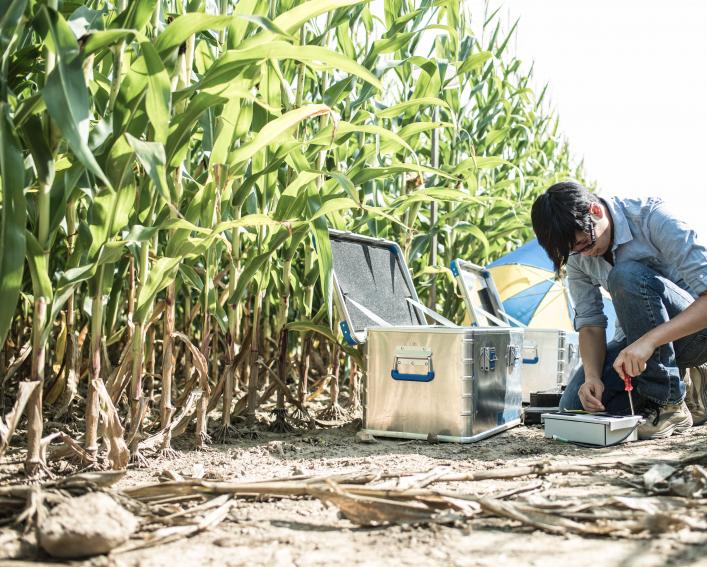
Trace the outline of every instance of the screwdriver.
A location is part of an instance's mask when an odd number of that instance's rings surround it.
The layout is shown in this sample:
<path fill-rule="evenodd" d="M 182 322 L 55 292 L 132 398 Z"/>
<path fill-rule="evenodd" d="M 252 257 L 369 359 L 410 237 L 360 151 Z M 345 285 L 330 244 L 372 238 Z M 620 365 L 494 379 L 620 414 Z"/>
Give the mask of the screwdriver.
<path fill-rule="evenodd" d="M 625 386 L 625 391 L 627 392 L 631 411 L 631 415 L 635 415 L 635 412 L 632 397 L 632 389 L 633 391 L 632 378 L 626 372 L 624 367 L 622 364 L 622 378 L 624 382 Z"/>

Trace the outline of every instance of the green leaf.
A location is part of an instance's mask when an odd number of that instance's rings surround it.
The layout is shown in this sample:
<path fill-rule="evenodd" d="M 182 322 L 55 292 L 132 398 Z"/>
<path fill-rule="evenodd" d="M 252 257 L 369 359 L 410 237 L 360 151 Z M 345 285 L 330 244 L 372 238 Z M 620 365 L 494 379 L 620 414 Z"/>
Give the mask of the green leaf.
<path fill-rule="evenodd" d="M 447 122 L 435 122 L 423 121 L 421 122 L 414 122 L 406 125 L 397 132 L 398 137 L 406 141 L 422 133 L 429 133 L 431 130 L 439 128 L 445 128 L 454 129 L 454 124 Z M 398 144 L 393 140 L 386 140 L 380 147 L 380 153 L 384 154 L 395 148 Z"/>
<path fill-rule="evenodd" d="M 329 106 L 318 104 L 306 105 L 291 111 L 265 125 L 251 142 L 247 143 L 230 153 L 229 164 L 234 165 L 243 162 L 251 158 L 255 153 L 278 140 L 283 134 L 305 119 L 325 114 L 330 112 Z"/>
<path fill-rule="evenodd" d="M 192 129 L 203 112 L 216 105 L 224 103 L 227 99 L 222 97 L 205 93 L 199 93 L 191 100 L 187 109 L 184 113 L 174 117 L 171 130 L 167 141 L 166 148 L 167 163 L 172 167 L 177 166 L 180 160 L 179 155 L 180 150 L 189 142 Z"/>
<path fill-rule="evenodd" d="M 85 6 L 81 6 L 72 12 L 67 21 L 75 36 L 79 38 L 88 35 L 93 31 L 99 31 L 105 28 L 104 19 L 107 13 L 107 8 L 100 10 L 95 10 Z"/>
<path fill-rule="evenodd" d="M 368 69 L 343 55 L 324 47 L 309 45 L 294 46 L 289 43 L 281 41 L 272 41 L 267 43 L 237 50 L 229 50 L 220 57 L 208 71 L 199 84 L 192 88 L 204 89 L 227 83 L 243 73 L 243 69 L 255 63 L 270 59 L 291 59 L 308 64 L 319 62 L 361 78 L 380 90 L 382 87 L 380 81 Z"/>
<path fill-rule="evenodd" d="M 360 198 L 357 191 L 355 187 L 348 177 L 342 173 L 334 171 L 327 172 L 344 190 L 351 199 L 355 202 L 357 206 L 360 205 Z"/>
<path fill-rule="evenodd" d="M 308 219 L 309 221 L 313 221 L 331 213 L 342 210 L 358 209 L 358 203 L 354 200 L 350 198 L 334 198 L 326 201 L 318 208 L 313 213 Z"/>
<path fill-rule="evenodd" d="M 332 316 L 333 296 L 332 292 L 333 278 L 333 257 L 327 224 L 322 215 L 318 215 L 317 211 L 325 210 L 329 202 L 322 204 L 320 196 L 315 189 L 310 187 L 307 193 L 307 203 L 308 215 L 311 220 L 311 229 L 315 247 L 317 254 L 317 265 L 319 269 L 319 274 L 320 286 L 326 310 L 328 321 L 332 321 Z M 349 199 L 345 200 L 355 205 L 355 202 Z M 340 201 L 338 198 L 332 201 Z"/>
<path fill-rule="evenodd" d="M 167 141 L 169 130 L 169 123 L 171 100 L 171 89 L 169 76 L 163 65 L 160 57 L 150 42 L 142 42 L 141 48 L 145 63 L 148 77 L 148 82 L 145 102 L 147 115 L 154 130 L 154 140 L 163 144 Z"/>
<path fill-rule="evenodd" d="M 457 68 L 457 74 L 461 75 L 472 71 L 481 68 L 488 60 L 493 58 L 493 54 L 488 51 L 483 51 L 481 52 L 473 53 L 462 62 Z"/>
<path fill-rule="evenodd" d="M 0 186 L 2 193 L 2 207 L 0 211 L 0 345 L 4 343 L 15 313 L 23 279 L 25 248 L 25 231 L 27 208 L 24 193 L 24 165 L 18 142 L 13 133 L 14 129 L 9 116 L 9 108 L 6 103 L 0 101 Z"/>
<path fill-rule="evenodd" d="M 227 32 L 227 43 L 228 49 L 232 49 L 240 45 L 246 35 L 249 25 L 248 20 L 240 17 L 234 17 L 228 27 Z M 256 14 L 259 3 L 263 9 L 263 13 L 268 9 L 258 0 L 240 0 L 236 4 L 233 10 L 233 15 L 238 16 Z"/>
<path fill-rule="evenodd" d="M 27 4 L 27 0 L 3 0 L 0 4 L 0 54 L 5 54 L 10 42 L 23 15 Z"/>
<path fill-rule="evenodd" d="M 171 284 L 174 281 L 182 258 L 161 257 L 150 268 L 147 280 L 140 290 L 137 300 L 137 306 L 135 312 L 135 320 L 140 323 L 144 323 L 152 308 L 153 303 L 157 293 Z"/>
<path fill-rule="evenodd" d="M 282 220 L 290 218 L 293 214 L 293 208 L 298 198 L 301 193 L 301 189 L 314 182 L 321 174 L 321 172 L 315 171 L 304 171 L 299 173 L 295 179 L 289 184 L 281 194 L 279 198 L 274 216 L 277 219 Z"/>
<path fill-rule="evenodd" d="M 135 188 L 131 185 L 125 185 L 119 192 L 109 188 L 104 188 L 95 195 L 88 210 L 88 221 L 91 241 L 88 253 L 89 259 L 94 259 L 104 244 L 127 224 L 130 212 L 134 205 L 135 195 Z"/>
<path fill-rule="evenodd" d="M 157 6 L 159 0 L 131 0 L 128 4 L 126 10 L 117 17 L 114 23 L 115 27 L 133 29 L 135 29 L 141 32 L 145 27 L 149 21 Z"/>
<path fill-rule="evenodd" d="M 110 150 L 105 165 L 106 172 L 114 189 L 118 190 L 128 184 L 133 183 L 133 172 L 134 152 L 128 143 L 125 136 L 120 136 L 115 141 Z"/>
<path fill-rule="evenodd" d="M 280 28 L 291 34 L 297 32 L 302 26 L 306 22 L 322 14 L 344 7 L 356 5 L 371 0 L 310 0 L 297 6 L 275 18 L 273 23 Z"/>
<path fill-rule="evenodd" d="M 503 165 L 507 165 L 512 166 L 512 164 L 506 160 L 502 158 L 494 156 L 481 156 L 477 157 L 473 157 L 466 159 L 456 167 L 453 173 L 454 175 L 458 175 L 470 169 L 476 170 L 481 169 L 491 169 Z"/>
<path fill-rule="evenodd" d="M 91 33 L 83 47 L 83 51 L 84 57 L 112 46 L 135 35 L 140 41 L 146 41 L 147 39 L 144 35 L 132 29 L 111 29 Z"/>
<path fill-rule="evenodd" d="M 166 177 L 166 159 L 164 146 L 158 142 L 146 142 L 139 140 L 126 132 L 126 138 L 153 183 L 166 203 L 171 203 L 172 199 Z"/>
<path fill-rule="evenodd" d="M 395 133 L 387 129 L 377 125 L 360 125 L 354 124 L 344 121 L 339 121 L 336 126 L 329 127 L 322 131 L 314 138 L 309 143 L 314 144 L 329 145 L 332 141 L 332 133 L 334 133 L 334 141 L 338 141 L 343 136 L 356 132 L 366 133 L 379 136 L 391 144 L 396 144 L 404 148 L 414 155 L 414 150 L 405 140 Z M 334 132 L 331 131 L 335 128 Z"/>
<path fill-rule="evenodd" d="M 57 55 L 56 66 L 49 75 L 41 92 L 49 114 L 58 126 L 72 151 L 85 167 L 107 185 L 111 184 L 96 161 L 88 145 L 88 139 L 90 120 L 90 106 L 88 92 L 85 84 L 79 48 L 71 30 L 61 15 L 45 6 L 40 6 L 39 15 L 48 27 L 52 41 L 47 43 Z"/>
<path fill-rule="evenodd" d="M 238 119 L 243 109 L 243 101 L 237 97 L 233 97 L 225 104 L 221 113 L 217 120 L 217 132 L 210 158 L 210 166 L 212 167 L 218 164 L 226 164 L 229 150 L 233 140 Z"/>
<path fill-rule="evenodd" d="M 417 202 L 433 202 L 437 201 L 452 202 L 467 202 L 479 205 L 485 205 L 484 201 L 461 191 L 452 189 L 434 188 L 428 188 L 419 190 L 409 194 L 398 197 L 390 208 L 397 209 L 405 208 Z"/>
<path fill-rule="evenodd" d="M 201 13 L 189 13 L 176 17 L 158 37 L 155 43 L 155 49 L 161 54 L 182 44 L 191 36 L 199 32 L 207 30 L 220 30 L 226 27 L 232 20 L 234 16 L 223 16 L 209 15 Z"/>
<path fill-rule="evenodd" d="M 490 243 L 486 234 L 479 226 L 471 223 L 464 223 L 459 225 L 455 226 L 454 230 L 461 234 L 466 233 L 470 234 L 479 242 L 480 242 L 483 248 L 483 252 L 484 256 L 488 256 L 490 249 Z"/>
<path fill-rule="evenodd" d="M 183 263 L 179 265 L 179 270 L 186 284 L 200 292 L 203 290 L 204 284 L 203 280 L 192 267 L 187 264 Z"/>
<path fill-rule="evenodd" d="M 369 167 L 364 169 L 360 172 L 353 176 L 352 181 L 355 185 L 362 185 L 366 182 L 377 178 L 391 176 L 407 171 L 421 173 L 426 173 L 454 180 L 455 178 L 440 170 L 424 166 L 409 164 L 395 164 L 387 167 L 371 168 Z"/>
<path fill-rule="evenodd" d="M 484 144 L 486 147 L 490 147 L 493 145 L 498 143 L 504 139 L 508 134 L 508 128 L 504 128 L 500 129 L 493 129 L 489 130 L 484 140 Z"/>
<path fill-rule="evenodd" d="M 238 279 L 238 281 L 233 293 L 228 300 L 229 304 L 234 305 L 239 302 L 248 285 L 258 276 L 262 274 L 263 268 L 272 256 L 277 250 L 290 236 L 289 230 L 280 230 L 271 237 L 264 245 L 265 251 L 248 261 Z"/>
<path fill-rule="evenodd" d="M 423 98 L 407 100 L 392 106 L 384 110 L 378 111 L 376 114 L 378 118 L 389 118 L 399 116 L 408 110 L 422 106 L 437 106 L 449 109 L 449 105 L 444 101 L 435 97 L 425 97 Z"/>
<path fill-rule="evenodd" d="M 21 129 L 22 136 L 32 156 L 32 159 L 37 173 L 37 177 L 40 182 L 48 185 L 52 184 L 54 178 L 55 170 L 54 158 L 45 138 L 41 120 L 38 116 L 34 115 L 29 117 Z"/>
<path fill-rule="evenodd" d="M 280 27 L 275 22 L 264 16 L 245 14 L 238 14 L 238 17 L 253 23 L 275 35 L 278 35 L 284 37 L 290 41 L 294 42 L 297 39 L 291 35 Z"/>
<path fill-rule="evenodd" d="M 286 326 L 289 331 L 300 332 L 304 333 L 309 332 L 313 332 L 320 335 L 335 344 L 339 344 L 342 349 L 360 365 L 363 365 L 363 359 L 359 350 L 353 348 L 349 345 L 339 343 L 339 342 L 336 336 L 329 327 L 316 323 L 313 321 L 295 321 L 287 324 Z"/>
<path fill-rule="evenodd" d="M 42 247 L 35 236 L 30 231 L 25 231 L 26 249 L 26 254 L 32 280 L 33 290 L 35 297 L 43 297 L 50 301 L 53 295 L 53 288 L 48 273 L 48 259 Z"/>

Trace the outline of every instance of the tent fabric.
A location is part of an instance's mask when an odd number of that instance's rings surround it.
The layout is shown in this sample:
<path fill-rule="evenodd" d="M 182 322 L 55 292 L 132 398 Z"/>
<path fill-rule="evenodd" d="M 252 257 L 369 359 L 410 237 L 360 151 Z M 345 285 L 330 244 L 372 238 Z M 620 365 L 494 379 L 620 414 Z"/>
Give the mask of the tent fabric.
<path fill-rule="evenodd" d="M 505 312 L 514 314 L 513 316 L 524 324 L 529 325 L 540 305 L 543 301 L 548 292 L 553 285 L 553 281 L 542 281 L 542 282 L 526 289 L 519 293 L 512 296 L 503 302 Z"/>
<path fill-rule="evenodd" d="M 514 264 L 507 264 L 494 267 L 489 266 L 489 270 L 493 275 L 494 282 L 500 294 L 501 302 L 534 286 L 547 282 L 554 282 L 555 280 L 547 271 L 530 266 Z"/>
<path fill-rule="evenodd" d="M 554 267 L 551 260 L 545 251 L 538 243 L 537 239 L 534 239 L 493 262 L 487 265 L 488 268 L 509 264 L 523 264 L 529 266 L 534 266 L 554 273 Z"/>
<path fill-rule="evenodd" d="M 552 262 L 540 245 L 537 240 L 532 240 L 514 251 L 487 265 L 500 296 L 504 311 L 530 328 L 555 328 L 567 330 L 574 330 L 573 320 L 574 314 L 568 291 L 563 280 L 557 279 Z M 607 339 L 613 338 L 616 316 L 610 296 L 602 289 L 605 314 L 608 318 Z"/>

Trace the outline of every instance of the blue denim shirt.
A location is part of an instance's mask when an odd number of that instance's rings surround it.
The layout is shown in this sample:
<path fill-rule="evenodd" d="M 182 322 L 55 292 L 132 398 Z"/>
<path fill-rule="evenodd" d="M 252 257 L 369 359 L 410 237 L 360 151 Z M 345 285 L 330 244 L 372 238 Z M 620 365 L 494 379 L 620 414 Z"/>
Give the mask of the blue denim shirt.
<path fill-rule="evenodd" d="M 613 239 L 612 250 L 615 264 L 623 261 L 632 260 L 645 264 L 690 293 L 695 298 L 707 291 L 707 249 L 693 230 L 673 215 L 662 200 L 657 198 L 634 199 L 609 197 L 603 200 L 611 215 L 613 222 Z M 567 280 L 575 311 L 574 326 L 577 331 L 586 326 L 607 327 L 607 318 L 603 312 L 603 304 L 600 287 L 608 291 L 607 279 L 613 266 L 602 257 L 589 257 L 574 255 L 569 258 L 567 265 Z M 617 321 L 614 340 L 622 340 L 625 336 Z"/>

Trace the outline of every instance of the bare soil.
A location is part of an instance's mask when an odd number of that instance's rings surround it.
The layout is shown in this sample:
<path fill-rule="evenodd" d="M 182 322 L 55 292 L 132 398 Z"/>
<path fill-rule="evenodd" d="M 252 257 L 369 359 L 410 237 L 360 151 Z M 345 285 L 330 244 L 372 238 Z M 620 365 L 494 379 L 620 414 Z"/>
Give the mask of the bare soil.
<path fill-rule="evenodd" d="M 238 500 L 225 521 L 212 529 L 174 543 L 71 563 L 77 565 L 163 566 L 167 567 L 220 565 L 279 566 L 458 565 L 462 566 L 543 565 L 648 567 L 670 565 L 707 565 L 707 532 L 687 529 L 633 539 L 548 534 L 506 519 L 482 517 L 450 525 L 358 527 L 339 515 L 338 510 L 313 499 L 286 499 Z M 356 441 L 356 422 L 339 427 L 284 435 L 263 433 L 255 440 L 241 439 L 201 451 L 190 450 L 189 439 L 180 440 L 176 458 L 151 458 L 146 469 L 131 469 L 117 487 L 156 482 L 166 471 L 188 477 L 250 481 L 273 479 L 305 474 L 380 472 L 420 472 L 444 466 L 451 471 L 472 471 L 549 462 L 556 464 L 612 460 L 630 462 L 652 459 L 678 459 L 706 450 L 707 426 L 692 428 L 687 434 L 662 440 L 633 443 L 607 449 L 586 449 L 545 439 L 540 426 L 518 427 L 478 443 L 463 445 L 380 439 L 370 444 Z M 646 495 L 619 478 L 563 474 L 466 483 L 449 484 L 447 488 L 479 494 L 518 491 L 541 499 L 570 501 L 595 497 Z M 0 467 L 0 483 L 19 474 L 19 464 Z M 0 530 L 0 548 L 8 538 L 8 529 Z M 4 565 L 30 564 L 25 561 L 0 561 Z M 32 564 L 48 560 L 36 555 Z"/>

